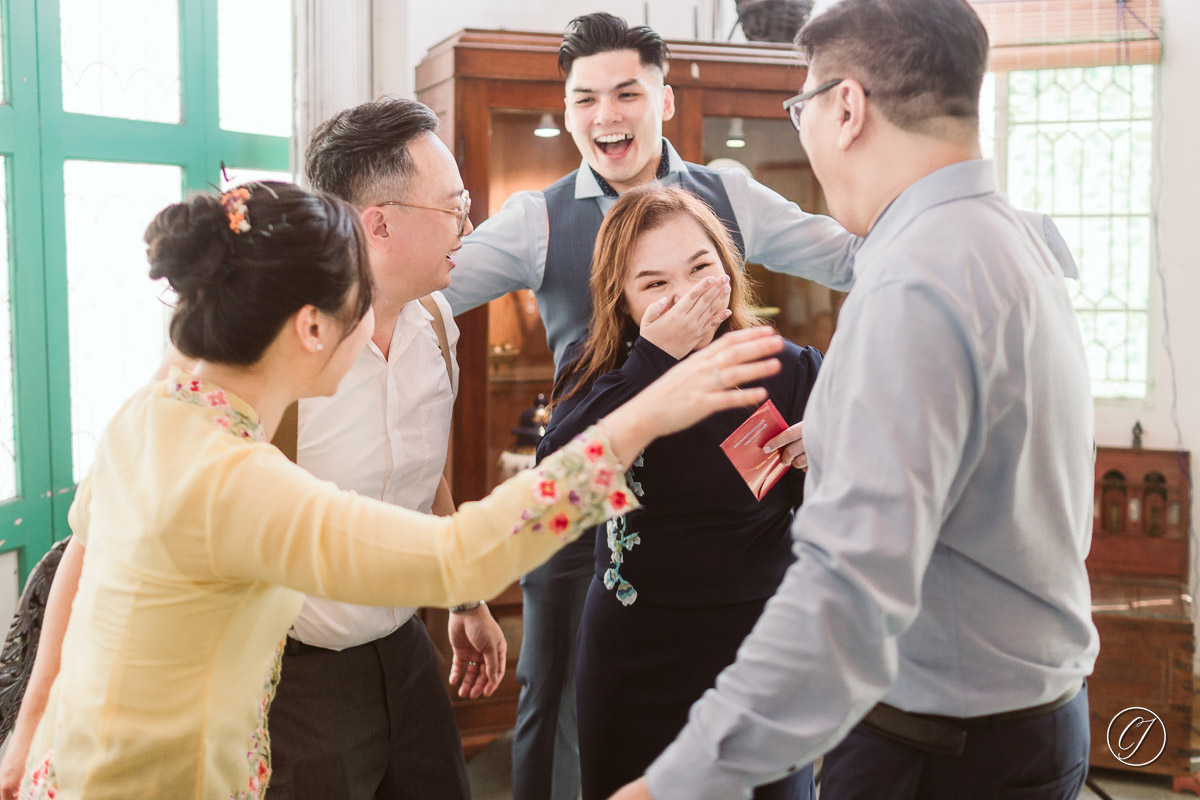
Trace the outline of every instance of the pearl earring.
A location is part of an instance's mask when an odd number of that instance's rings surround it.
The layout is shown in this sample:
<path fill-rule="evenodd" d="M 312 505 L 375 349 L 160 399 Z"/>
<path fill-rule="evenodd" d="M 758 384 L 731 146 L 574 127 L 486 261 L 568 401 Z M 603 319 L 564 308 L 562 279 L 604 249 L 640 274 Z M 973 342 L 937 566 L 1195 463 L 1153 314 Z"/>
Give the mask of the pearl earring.
<path fill-rule="evenodd" d="M 319 342 L 318 342 L 315 347 L 316 351 L 321 351 L 325 348 L 324 347 L 323 343 Z"/>

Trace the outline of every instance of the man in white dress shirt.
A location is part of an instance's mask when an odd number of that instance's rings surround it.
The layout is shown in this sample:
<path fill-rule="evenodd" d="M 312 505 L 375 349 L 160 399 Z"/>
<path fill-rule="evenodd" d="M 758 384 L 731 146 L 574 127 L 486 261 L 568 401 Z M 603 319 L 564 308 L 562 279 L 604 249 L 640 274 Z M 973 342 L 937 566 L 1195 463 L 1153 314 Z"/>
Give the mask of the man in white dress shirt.
<path fill-rule="evenodd" d="M 443 474 L 458 375 L 453 355 L 459 332 L 439 289 L 445 288 L 462 235 L 470 231 L 469 200 L 452 155 L 436 135 L 439 120 L 426 106 L 412 101 L 385 99 L 342 111 L 313 131 L 307 150 L 306 173 L 313 188 L 340 196 L 359 207 L 371 249 L 371 265 L 377 285 L 374 335 L 332 397 L 307 399 L 299 406 L 297 462 L 314 474 L 359 493 L 423 512 L 450 514 L 454 506 Z M 470 797 L 460 741 L 429 636 L 412 608 L 373 608 L 308 597 L 285 647 L 281 680 L 268 718 L 274 771 L 267 796 L 273 800 L 345 798 L 353 800 L 453 800 Z M 452 609 L 449 628 L 454 657 L 450 682 L 461 680 L 460 695 L 475 697 L 494 692 L 504 672 L 506 643 L 485 604 Z"/>

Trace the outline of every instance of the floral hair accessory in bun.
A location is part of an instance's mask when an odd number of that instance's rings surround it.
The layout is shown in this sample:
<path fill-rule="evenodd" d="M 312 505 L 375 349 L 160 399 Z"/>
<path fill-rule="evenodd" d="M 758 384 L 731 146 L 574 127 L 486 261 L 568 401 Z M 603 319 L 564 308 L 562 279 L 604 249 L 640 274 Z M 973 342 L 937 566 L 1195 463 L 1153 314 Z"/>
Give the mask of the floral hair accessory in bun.
<path fill-rule="evenodd" d="M 251 228 L 246 201 L 250 199 L 250 191 L 242 186 L 226 192 L 221 195 L 220 201 L 228 217 L 230 229 L 236 234 L 248 232 Z"/>

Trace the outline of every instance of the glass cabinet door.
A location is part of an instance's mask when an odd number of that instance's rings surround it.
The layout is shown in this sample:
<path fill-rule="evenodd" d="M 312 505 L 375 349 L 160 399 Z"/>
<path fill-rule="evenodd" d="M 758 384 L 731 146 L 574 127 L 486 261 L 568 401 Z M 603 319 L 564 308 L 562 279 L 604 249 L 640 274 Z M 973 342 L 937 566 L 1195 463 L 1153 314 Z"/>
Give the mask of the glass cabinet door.
<path fill-rule="evenodd" d="M 501 453 L 512 448 L 522 411 L 531 406 L 540 393 L 549 399 L 554 375 L 553 357 L 546 343 L 546 335 L 532 290 L 522 290 L 499 297 L 488 305 L 488 486 L 494 486 L 503 479 L 499 466 Z M 580 156 L 563 124 L 561 110 L 533 109 L 496 109 L 491 112 L 488 188 L 488 207 L 494 215 L 512 193 L 524 190 L 542 190 L 579 166 Z M 548 135 L 555 127 L 561 132 L 557 135 Z"/>
<path fill-rule="evenodd" d="M 813 173 L 791 122 L 783 115 L 776 119 L 706 116 L 704 120 L 703 150 L 705 163 L 715 168 L 739 169 L 811 213 L 827 214 L 823 192 Z M 828 349 L 844 294 L 834 291 L 814 282 L 769 271 L 760 265 L 751 263 L 746 268 L 754 282 L 759 305 L 759 315 L 771 322 L 784 337 L 800 345 L 810 345 L 824 352 Z"/>

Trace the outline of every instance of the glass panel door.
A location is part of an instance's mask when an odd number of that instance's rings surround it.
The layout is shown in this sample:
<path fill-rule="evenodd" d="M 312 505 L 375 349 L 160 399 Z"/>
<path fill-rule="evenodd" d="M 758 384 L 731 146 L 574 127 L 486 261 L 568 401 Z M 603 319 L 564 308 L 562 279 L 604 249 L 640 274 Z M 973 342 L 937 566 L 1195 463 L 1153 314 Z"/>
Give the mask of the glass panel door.
<path fill-rule="evenodd" d="M 73 477 L 78 482 L 91 467 L 97 442 L 107 422 L 129 395 L 148 381 L 162 359 L 167 338 L 166 329 L 173 299 L 164 295 L 165 283 L 149 280 L 142 232 L 163 207 L 181 199 L 182 171 L 178 166 L 68 160 L 64 165 L 72 422 Z"/>
<path fill-rule="evenodd" d="M 709 116 L 704 119 L 704 160 L 710 167 L 741 170 L 810 213 L 827 214 L 823 192 L 813 173 L 791 122 L 783 115 L 774 119 Z M 747 271 L 755 282 L 759 303 L 759 315 L 775 325 L 782 336 L 800 345 L 810 345 L 824 352 L 828 349 L 844 295 L 814 282 L 769 271 L 757 264 L 748 264 Z"/>

